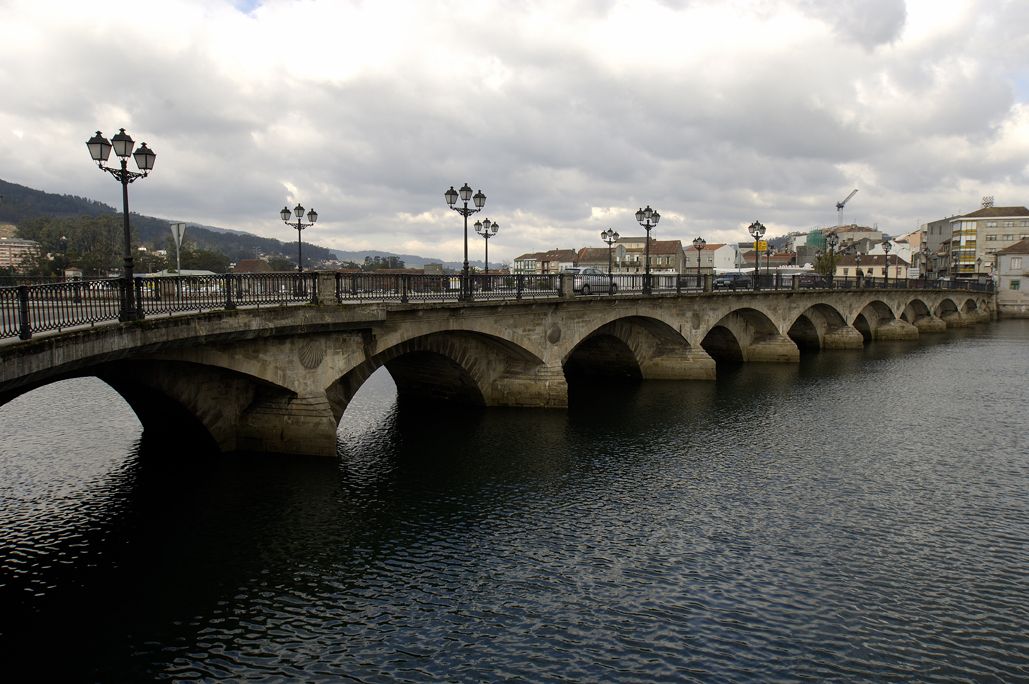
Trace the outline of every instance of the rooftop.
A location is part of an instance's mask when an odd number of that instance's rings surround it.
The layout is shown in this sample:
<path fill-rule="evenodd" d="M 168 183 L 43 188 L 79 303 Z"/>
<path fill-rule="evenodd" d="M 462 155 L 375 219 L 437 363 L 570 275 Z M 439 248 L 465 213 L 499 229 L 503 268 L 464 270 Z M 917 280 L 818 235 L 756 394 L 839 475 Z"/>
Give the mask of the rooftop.
<path fill-rule="evenodd" d="M 1029 254 L 1029 238 L 1020 240 L 1019 242 L 999 250 L 995 254 Z"/>
<path fill-rule="evenodd" d="M 966 218 L 988 218 L 1011 217 L 1029 217 L 1029 209 L 1023 206 L 1012 206 L 1010 207 L 988 207 L 951 219 L 951 221 L 955 221 Z"/>

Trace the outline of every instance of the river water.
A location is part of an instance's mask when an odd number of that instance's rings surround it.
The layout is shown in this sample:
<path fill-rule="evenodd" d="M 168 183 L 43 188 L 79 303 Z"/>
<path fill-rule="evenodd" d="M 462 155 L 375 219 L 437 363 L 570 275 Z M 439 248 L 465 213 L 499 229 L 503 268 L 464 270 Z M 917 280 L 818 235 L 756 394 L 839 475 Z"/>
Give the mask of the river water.
<path fill-rule="evenodd" d="M 0 640 L 7 672 L 107 681 L 181 680 L 426 681 L 679 681 L 872 679 L 934 681 L 1029 680 L 1029 321 L 1004 321 L 902 343 L 873 343 L 862 350 L 805 355 L 800 364 L 720 368 L 717 382 L 654 382 L 615 388 L 573 388 L 569 411 L 445 409 L 428 414 L 396 403 L 392 381 L 380 370 L 361 391 L 341 422 L 339 460 L 257 456 L 223 457 L 182 444 L 150 444 L 127 406 L 105 385 L 90 379 L 57 383 L 0 407 Z"/>

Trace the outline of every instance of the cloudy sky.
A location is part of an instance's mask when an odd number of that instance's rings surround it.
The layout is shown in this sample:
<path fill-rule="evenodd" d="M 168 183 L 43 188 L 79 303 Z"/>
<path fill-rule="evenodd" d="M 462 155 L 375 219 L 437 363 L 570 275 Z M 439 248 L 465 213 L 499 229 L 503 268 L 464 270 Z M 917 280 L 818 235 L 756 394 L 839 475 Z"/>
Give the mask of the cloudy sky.
<path fill-rule="evenodd" d="M 0 0 L 0 179 L 120 205 L 118 185 L 91 165 L 84 142 L 98 129 L 109 137 L 121 127 L 157 151 L 156 171 L 130 189 L 131 208 L 144 214 L 239 229 L 286 240 L 296 237 L 277 217 L 282 206 L 302 203 L 321 215 L 304 240 L 344 250 L 376 249 L 461 260 L 462 219 L 444 205 L 443 190 L 466 182 L 489 198 L 482 213 L 502 226 L 490 243 L 491 262 L 554 247 L 602 246 L 598 232 L 610 226 L 624 235 L 643 234 L 632 214 L 647 203 L 663 215 L 654 237 L 715 242 L 746 240 L 746 225 L 759 218 L 773 235 L 836 223 L 835 203 L 859 188 L 841 218 L 902 235 L 924 221 L 977 209 L 982 195 L 994 195 L 997 205 L 1029 205 L 1029 3 L 1025 0 L 524 0 L 459 2 L 368 0 L 89 0 Z M 470 258 L 481 258 L 483 241 L 471 233 Z"/>

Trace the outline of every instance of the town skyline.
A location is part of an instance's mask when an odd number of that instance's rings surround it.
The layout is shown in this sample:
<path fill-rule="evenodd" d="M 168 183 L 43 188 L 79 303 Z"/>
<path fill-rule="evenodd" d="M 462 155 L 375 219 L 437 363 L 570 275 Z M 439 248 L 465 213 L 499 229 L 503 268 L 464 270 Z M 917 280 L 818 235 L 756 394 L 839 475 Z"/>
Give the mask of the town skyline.
<path fill-rule="evenodd" d="M 6 180 L 118 205 L 118 189 L 91 164 L 83 143 L 98 129 L 110 138 L 121 127 L 157 152 L 154 173 L 131 189 L 130 209 L 143 214 L 250 232 L 288 242 L 293 237 L 277 216 L 284 204 L 317 209 L 321 218 L 304 240 L 342 251 L 380 250 L 462 260 L 463 222 L 444 202 L 443 191 L 466 182 L 488 196 L 481 214 L 503 226 L 488 247 L 493 262 L 552 247 L 601 246 L 599 232 L 610 227 L 627 236 L 644 233 L 631 214 L 648 204 L 663 214 L 653 238 L 745 243 L 747 224 L 760 219 L 771 237 L 837 224 L 836 203 L 858 188 L 839 220 L 903 235 L 927 221 L 974 211 L 987 194 L 1000 206 L 1026 204 L 1029 192 L 1029 48 L 1019 32 L 1029 21 L 1029 7 L 1008 2 L 746 3 L 567 3 L 542 7 L 484 4 L 469 8 L 442 3 L 211 2 L 127 3 L 9 3 L 0 12 L 7 39 L 0 46 L 9 68 L 0 80 L 12 94 L 0 118 L 6 142 L 0 154 Z M 472 230 L 469 224 L 469 259 L 482 258 L 482 241 Z"/>

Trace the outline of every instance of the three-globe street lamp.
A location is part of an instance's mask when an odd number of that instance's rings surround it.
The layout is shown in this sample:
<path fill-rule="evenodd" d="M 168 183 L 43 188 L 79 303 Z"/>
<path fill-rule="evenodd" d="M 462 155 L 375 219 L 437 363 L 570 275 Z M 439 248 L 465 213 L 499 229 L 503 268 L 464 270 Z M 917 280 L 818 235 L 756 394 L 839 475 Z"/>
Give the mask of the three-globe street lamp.
<path fill-rule="evenodd" d="M 491 222 L 488 217 L 482 221 L 477 221 L 474 225 L 475 230 L 480 236 L 484 238 L 485 244 L 485 268 L 484 272 L 488 277 L 488 240 L 495 235 L 499 229 L 499 223 Z"/>
<path fill-rule="evenodd" d="M 829 287 L 832 288 L 836 268 L 835 249 L 838 244 L 839 236 L 835 233 L 829 233 L 826 237 L 826 243 L 829 250 L 829 272 L 827 275 L 827 279 Z"/>
<path fill-rule="evenodd" d="M 697 287 L 702 288 L 701 263 L 701 255 L 707 241 L 700 237 L 698 237 L 693 240 L 693 247 L 698 251 L 697 281 Z"/>
<path fill-rule="evenodd" d="M 608 245 L 608 265 L 609 287 L 609 291 L 613 290 L 612 259 L 612 249 L 613 245 L 620 237 L 619 233 L 610 228 L 604 231 L 601 231 L 600 236 L 602 240 Z"/>
<path fill-rule="evenodd" d="M 928 285 L 929 278 L 930 250 L 927 244 L 923 244 L 921 251 L 923 266 L 923 271 L 924 273 L 923 278 Z"/>
<path fill-rule="evenodd" d="M 102 171 L 106 171 L 122 184 L 123 206 L 123 229 L 124 249 L 123 282 L 119 320 L 124 321 L 138 320 L 141 316 L 141 311 L 137 310 L 133 280 L 133 264 L 128 203 L 128 185 L 138 179 L 146 177 L 153 168 L 156 155 L 144 142 L 133 152 L 133 139 L 122 129 L 108 141 L 99 130 L 86 143 L 92 159 Z M 110 167 L 106 165 L 112 149 L 120 159 L 120 167 Z M 140 172 L 129 171 L 127 167 L 127 159 L 131 154 Z"/>
<path fill-rule="evenodd" d="M 647 205 L 645 209 L 640 209 L 636 212 L 635 217 L 637 221 L 646 230 L 645 257 L 645 264 L 643 290 L 643 294 L 650 294 L 651 292 L 649 251 L 650 247 L 650 232 L 653 227 L 657 225 L 660 219 L 660 214 L 655 210 L 651 208 Z"/>
<path fill-rule="evenodd" d="M 445 199 L 449 207 L 464 216 L 464 258 L 462 272 L 462 289 L 461 298 L 465 300 L 469 299 L 470 291 L 468 253 L 468 217 L 481 210 L 487 197 L 479 189 L 473 196 L 471 187 L 466 183 L 458 192 L 452 185 L 444 194 Z M 460 196 L 463 207 L 454 206 Z M 475 207 L 471 209 L 468 205 L 469 199 L 474 202 Z"/>
<path fill-rule="evenodd" d="M 759 241 L 766 231 L 766 227 L 757 220 L 748 226 L 748 231 L 755 241 L 755 259 L 754 280 L 753 289 L 758 290 L 759 266 Z"/>
<path fill-rule="evenodd" d="M 884 261 L 884 287 L 888 287 L 889 281 L 889 253 L 891 250 L 892 246 L 888 239 L 883 239 L 882 246 L 885 254 Z"/>
<path fill-rule="evenodd" d="M 291 221 L 291 212 L 286 205 L 280 212 L 280 216 L 284 223 L 297 230 L 298 234 L 298 273 L 303 273 L 302 260 L 302 243 L 301 236 L 304 229 L 315 224 L 319 215 L 313 208 L 307 212 L 307 222 L 303 222 L 304 214 L 304 207 L 298 203 L 292 212 L 296 217 L 296 221 Z"/>

